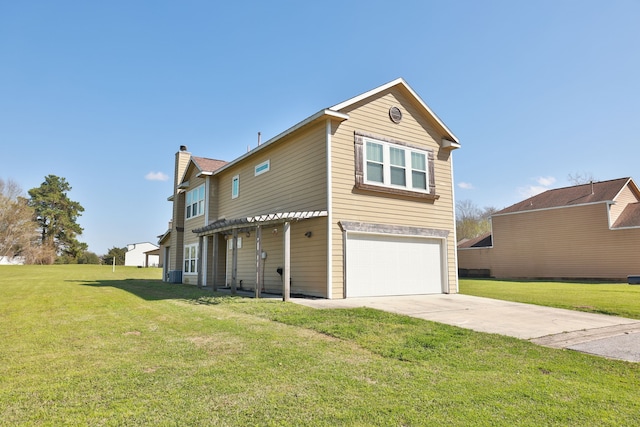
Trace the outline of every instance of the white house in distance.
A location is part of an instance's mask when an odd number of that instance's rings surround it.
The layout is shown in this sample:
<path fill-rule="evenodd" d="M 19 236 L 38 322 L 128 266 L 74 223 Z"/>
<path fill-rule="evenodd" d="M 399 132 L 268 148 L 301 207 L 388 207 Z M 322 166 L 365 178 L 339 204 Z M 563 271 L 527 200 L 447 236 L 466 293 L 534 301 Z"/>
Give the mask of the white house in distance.
<path fill-rule="evenodd" d="M 141 243 L 127 244 L 127 251 L 125 254 L 125 266 L 152 267 L 157 267 L 159 264 L 159 246 L 149 242 L 145 242 Z"/>
<path fill-rule="evenodd" d="M 21 256 L 14 257 L 0 256 L 0 265 L 24 265 L 25 261 L 25 257 L 21 257 Z"/>

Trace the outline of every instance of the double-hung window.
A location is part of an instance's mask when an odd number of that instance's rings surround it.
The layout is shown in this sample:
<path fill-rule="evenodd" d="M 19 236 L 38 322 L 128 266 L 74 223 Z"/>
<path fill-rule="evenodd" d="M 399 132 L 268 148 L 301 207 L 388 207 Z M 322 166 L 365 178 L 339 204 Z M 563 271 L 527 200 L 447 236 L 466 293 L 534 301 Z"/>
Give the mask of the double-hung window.
<path fill-rule="evenodd" d="M 186 217 L 187 219 L 204 214 L 205 185 L 200 185 L 200 186 L 186 193 Z"/>
<path fill-rule="evenodd" d="M 429 192 L 428 172 L 427 167 L 428 152 L 420 149 L 364 137 L 364 156 L 366 163 L 364 170 L 364 183 L 367 184 L 424 193 Z"/>
<path fill-rule="evenodd" d="M 185 245 L 184 250 L 184 273 L 189 274 L 193 274 L 197 273 L 198 255 L 198 244 L 192 244 L 190 245 Z"/>

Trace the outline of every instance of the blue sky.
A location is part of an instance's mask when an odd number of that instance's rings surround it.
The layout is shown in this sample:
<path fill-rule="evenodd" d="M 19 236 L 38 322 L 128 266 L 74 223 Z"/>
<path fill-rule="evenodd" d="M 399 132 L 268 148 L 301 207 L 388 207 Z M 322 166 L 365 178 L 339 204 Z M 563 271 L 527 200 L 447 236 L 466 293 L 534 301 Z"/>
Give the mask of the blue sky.
<path fill-rule="evenodd" d="M 104 255 L 110 247 L 148 241 L 156 243 L 170 219 L 174 153 L 185 144 L 194 155 L 231 161 L 256 145 L 258 131 L 265 141 L 317 111 L 402 76 L 458 137 L 463 148 L 453 152 L 457 200 L 472 200 L 477 206 L 502 208 L 544 189 L 569 185 L 568 174 L 588 174 L 601 181 L 627 176 L 640 180 L 637 168 L 640 151 L 640 2 L 635 0 L 439 1 L 196 1 L 27 1 L 0 0 L 0 178 L 17 182 L 25 192 L 41 184 L 48 173 L 64 177 L 73 187 L 68 196 L 86 208 L 78 223 L 85 229 L 81 238 L 93 252 Z"/>

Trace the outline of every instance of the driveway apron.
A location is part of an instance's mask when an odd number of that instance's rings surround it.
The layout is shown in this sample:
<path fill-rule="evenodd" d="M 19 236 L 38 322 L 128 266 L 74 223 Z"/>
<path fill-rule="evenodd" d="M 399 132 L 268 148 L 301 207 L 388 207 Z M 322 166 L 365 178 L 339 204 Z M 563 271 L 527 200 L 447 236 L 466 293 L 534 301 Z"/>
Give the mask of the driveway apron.
<path fill-rule="evenodd" d="M 527 340 L 539 345 L 557 348 L 564 348 L 615 359 L 640 362 L 640 321 L 634 319 L 526 304 L 458 294 L 424 295 L 352 298 L 332 300 L 318 299 L 292 298 L 292 302 L 315 308 L 344 308 L 367 307 L 456 326 L 482 332 L 499 334 Z"/>

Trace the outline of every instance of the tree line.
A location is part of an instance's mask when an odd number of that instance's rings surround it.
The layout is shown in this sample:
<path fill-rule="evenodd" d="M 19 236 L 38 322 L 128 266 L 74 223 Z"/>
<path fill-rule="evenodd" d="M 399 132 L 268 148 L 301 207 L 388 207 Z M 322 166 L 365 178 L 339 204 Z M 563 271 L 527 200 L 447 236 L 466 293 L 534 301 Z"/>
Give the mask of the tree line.
<path fill-rule="evenodd" d="M 494 213 L 499 209 L 492 207 L 478 208 L 471 200 L 461 200 L 456 203 L 456 234 L 458 241 L 475 238 L 491 231 L 491 224 L 490 217 Z"/>
<path fill-rule="evenodd" d="M 78 240 L 84 229 L 77 222 L 84 209 L 81 204 L 70 199 L 67 194 L 72 188 L 66 179 L 53 175 L 48 175 L 40 186 L 29 190 L 28 197 L 24 196 L 21 188 L 13 181 L 0 179 L 0 257 L 11 259 L 18 257 L 28 264 L 89 264 L 112 263 L 115 257 L 117 265 L 123 265 L 126 248 L 112 248 L 107 255 L 100 257 L 95 253 L 88 251 L 88 245 Z"/>

